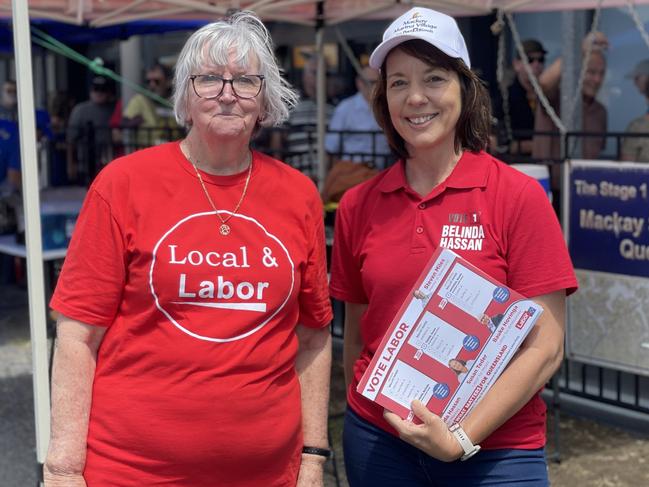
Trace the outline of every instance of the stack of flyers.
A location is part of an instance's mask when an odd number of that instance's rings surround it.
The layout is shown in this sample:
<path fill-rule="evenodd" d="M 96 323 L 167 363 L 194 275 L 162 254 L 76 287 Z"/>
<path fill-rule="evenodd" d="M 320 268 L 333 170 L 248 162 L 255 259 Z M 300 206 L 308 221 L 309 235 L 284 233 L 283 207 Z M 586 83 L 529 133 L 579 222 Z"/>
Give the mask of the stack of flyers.
<path fill-rule="evenodd" d="M 414 419 L 410 406 L 413 400 L 418 399 L 449 425 L 461 421 L 483 397 L 502 372 L 525 338 L 542 312 L 542 307 L 498 282 L 450 250 L 439 248 L 432 257 L 427 267 L 420 276 L 392 322 L 357 388 L 358 392 L 405 419 Z"/>

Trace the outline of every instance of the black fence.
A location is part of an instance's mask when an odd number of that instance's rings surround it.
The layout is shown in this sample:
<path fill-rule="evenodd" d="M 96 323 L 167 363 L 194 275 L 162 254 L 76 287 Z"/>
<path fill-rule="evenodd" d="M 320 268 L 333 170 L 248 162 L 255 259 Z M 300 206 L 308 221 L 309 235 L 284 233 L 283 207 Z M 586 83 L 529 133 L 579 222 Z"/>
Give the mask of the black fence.
<path fill-rule="evenodd" d="M 67 135 L 61 134 L 51 140 L 42 139 L 43 150 L 41 155 L 48 167 L 51 185 L 73 184 L 88 185 L 102 168 L 113 159 L 153 145 L 182 138 L 186 134 L 182 128 L 132 128 L 124 127 L 110 128 L 106 127 L 98 128 L 91 125 L 72 128 Z M 319 171 L 317 152 L 317 127 L 310 125 L 261 129 L 252 142 L 253 148 L 283 161 L 302 172 L 317 182 Z M 379 141 L 383 136 L 381 132 L 363 131 L 332 131 L 327 133 L 331 143 L 325 163 L 329 168 L 336 160 L 350 160 L 381 169 L 393 164 L 396 160 Z M 349 142 L 362 146 L 364 150 L 356 150 L 351 154 L 345 150 Z"/>
<path fill-rule="evenodd" d="M 70 128 L 68 134 L 60 134 L 51 140 L 45 139 L 41 142 L 47 144 L 46 157 L 46 164 L 52 185 L 74 184 L 88 186 L 100 170 L 107 164 L 114 159 L 141 149 L 169 141 L 177 140 L 183 137 L 185 133 L 184 129 L 164 127 L 160 128 L 98 127 L 89 124 L 84 126 Z"/>
<path fill-rule="evenodd" d="M 50 167 L 49 171 L 55 185 L 67 180 L 72 183 L 88 184 L 102 167 L 115 158 L 155 144 L 182 138 L 186 134 L 182 128 L 98 128 L 88 125 L 73 129 L 74 138 L 61 134 L 50 140 L 43 139 L 44 148 L 40 153 Z M 254 148 L 285 162 L 317 181 L 318 176 L 317 139 L 316 127 L 310 125 L 261 129 L 251 142 Z M 622 153 L 625 141 L 635 140 L 647 145 L 649 155 L 649 134 L 620 132 L 596 133 L 570 132 L 565 135 L 563 150 L 538 158 L 529 154 L 511 153 L 506 146 L 494 148 L 491 152 L 506 163 L 537 163 L 551 166 L 560 165 L 567 159 L 576 158 L 581 154 L 582 145 L 596 139 L 603 149 L 596 157 L 584 157 L 589 158 L 619 160 L 630 155 Z M 395 163 L 395 157 L 387 152 L 381 140 L 383 136 L 380 132 L 364 131 L 328 131 L 327 136 L 327 158 L 324 162 L 328 167 L 337 160 L 350 160 L 381 169 Z M 541 137 L 549 145 L 559 147 L 562 135 L 558 132 L 513 131 L 515 139 Z M 362 148 L 349 154 L 349 145 Z"/>
<path fill-rule="evenodd" d="M 637 412 L 649 414 L 649 377 L 636 374 L 573 361 L 565 360 L 562 368 L 558 375 L 560 390 L 572 395 Z"/>

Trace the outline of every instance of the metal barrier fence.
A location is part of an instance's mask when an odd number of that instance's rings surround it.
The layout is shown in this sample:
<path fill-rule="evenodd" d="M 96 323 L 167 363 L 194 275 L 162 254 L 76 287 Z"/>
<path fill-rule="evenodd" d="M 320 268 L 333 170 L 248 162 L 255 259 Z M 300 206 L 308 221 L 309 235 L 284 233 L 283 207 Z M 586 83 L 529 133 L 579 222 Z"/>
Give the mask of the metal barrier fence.
<path fill-rule="evenodd" d="M 560 390 L 575 396 L 593 400 L 605 404 L 649 415 L 649 377 L 568 360 L 566 359 L 558 376 Z"/>
<path fill-rule="evenodd" d="M 185 136 L 184 128 L 98 128 L 88 125 L 75 128 L 76 137 L 73 141 L 73 155 L 78 165 L 78 182 L 89 183 L 99 170 L 112 159 L 161 142 L 175 140 Z M 288 127 L 264 128 L 253 138 L 252 147 L 289 164 L 312 178 L 317 179 L 318 169 L 316 128 L 311 125 Z M 508 163 L 527 163 L 560 164 L 566 159 L 575 157 L 578 152 L 580 141 L 596 138 L 609 142 L 599 158 L 617 160 L 621 159 L 623 140 L 640 140 L 649 147 L 649 134 L 618 132 L 610 132 L 602 134 L 582 132 L 568 132 L 565 137 L 563 152 L 539 159 L 532 156 L 495 151 L 495 156 Z M 390 166 L 395 160 L 393 155 L 385 153 L 385 148 L 376 140 L 382 133 L 367 131 L 332 131 L 327 133 L 335 148 L 329 151 L 327 165 L 338 159 L 350 159 L 380 168 Z M 52 140 L 41 154 L 51 161 L 65 161 L 69 156 L 65 133 Z M 518 138 L 541 136 L 548 141 L 559 141 L 562 135 L 557 132 L 514 131 L 513 135 Z M 351 140 L 366 139 L 361 143 L 368 149 L 350 154 L 345 152 L 345 144 Z"/>
<path fill-rule="evenodd" d="M 69 132 L 75 134 L 74 138 L 61 134 L 58 138 L 45 142 L 46 146 L 43 155 L 49 168 L 49 174 L 54 175 L 54 181 L 88 185 L 103 166 L 117 157 L 131 153 L 137 150 L 164 142 L 182 138 L 186 132 L 182 128 L 139 128 L 119 127 L 115 128 L 86 126 L 75 127 Z M 285 162 L 318 182 L 317 134 L 315 126 L 309 125 L 295 126 L 290 127 L 262 128 L 251 141 L 253 148 Z M 382 133 L 367 131 L 332 131 L 327 133 L 334 141 L 335 149 L 328 153 L 328 158 L 324 163 L 328 166 L 337 159 L 351 159 L 373 167 L 384 168 L 394 163 L 395 158 L 377 143 L 378 137 L 382 137 Z M 345 144 L 353 138 L 357 143 L 359 139 L 365 139 L 366 151 L 356 151 L 353 155 L 345 153 Z M 74 161 L 72 170 L 67 162 L 71 157 Z M 59 176 L 62 170 L 67 171 L 66 177 Z"/>

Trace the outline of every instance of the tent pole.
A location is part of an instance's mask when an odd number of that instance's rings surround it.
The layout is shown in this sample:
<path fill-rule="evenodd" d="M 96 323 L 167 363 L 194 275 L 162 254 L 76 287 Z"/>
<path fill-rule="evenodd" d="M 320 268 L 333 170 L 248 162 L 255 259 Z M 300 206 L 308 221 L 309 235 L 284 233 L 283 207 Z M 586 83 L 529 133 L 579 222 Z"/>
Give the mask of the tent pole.
<path fill-rule="evenodd" d="M 320 190 L 323 189 L 327 171 L 327 166 L 324 142 L 327 121 L 326 118 L 326 66 L 324 54 L 324 0 L 317 1 L 316 28 L 317 73 L 316 95 L 317 113 L 317 183 Z"/>
<path fill-rule="evenodd" d="M 561 13 L 562 31 L 562 55 L 563 61 L 560 85 L 561 107 L 561 119 L 568 133 L 579 131 L 582 125 L 582 107 L 580 93 L 575 93 L 582 60 L 581 43 L 586 33 L 585 12 L 581 11 L 566 11 Z M 562 138 L 560 158 L 566 156 L 579 158 L 581 154 L 581 139 L 573 137 Z M 570 110 L 573 105 L 573 100 L 577 100 L 574 116 L 570 117 Z"/>
<path fill-rule="evenodd" d="M 18 110 L 23 202 L 25 220 L 30 329 L 32 358 L 35 424 L 36 436 L 36 455 L 39 465 L 44 462 L 48 445 L 50 429 L 50 407 L 46 318 L 45 295 L 41 231 L 36 141 L 35 118 L 29 15 L 27 2 L 23 0 L 12 0 L 12 15 L 14 50 L 18 91 Z"/>

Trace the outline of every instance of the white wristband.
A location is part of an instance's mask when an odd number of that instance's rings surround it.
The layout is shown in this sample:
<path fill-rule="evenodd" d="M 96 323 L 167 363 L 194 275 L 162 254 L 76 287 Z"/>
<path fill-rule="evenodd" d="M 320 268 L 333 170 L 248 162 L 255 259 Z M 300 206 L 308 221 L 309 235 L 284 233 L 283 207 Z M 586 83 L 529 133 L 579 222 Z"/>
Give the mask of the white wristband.
<path fill-rule="evenodd" d="M 480 445 L 474 445 L 468 436 L 459 423 L 455 423 L 448 429 L 454 436 L 464 451 L 464 455 L 460 459 L 464 461 L 470 458 L 480 451 L 481 449 Z"/>

